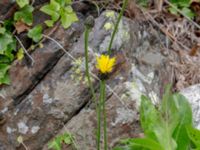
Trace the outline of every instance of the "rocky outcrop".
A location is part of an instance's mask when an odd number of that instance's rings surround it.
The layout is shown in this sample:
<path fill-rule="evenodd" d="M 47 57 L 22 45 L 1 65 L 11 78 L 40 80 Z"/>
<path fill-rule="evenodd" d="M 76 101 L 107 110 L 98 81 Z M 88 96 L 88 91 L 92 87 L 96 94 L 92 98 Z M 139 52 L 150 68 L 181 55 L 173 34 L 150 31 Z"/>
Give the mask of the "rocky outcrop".
<path fill-rule="evenodd" d="M 155 32 L 151 31 L 148 25 L 137 23 L 128 19 L 123 18 L 112 47 L 113 52 L 118 59 L 115 71 L 107 82 L 107 92 L 108 90 L 106 108 L 108 119 L 108 142 L 111 149 L 121 138 L 134 137 L 138 137 L 141 135 L 141 131 L 139 123 L 139 118 L 138 109 L 140 102 L 140 96 L 143 94 L 150 96 L 155 104 L 159 102 L 160 95 L 163 91 L 163 84 L 169 82 L 172 77 L 170 73 L 170 66 L 164 65 L 168 61 L 168 57 L 164 56 L 160 50 L 160 46 L 157 41 L 159 40 Z M 73 117 L 66 123 L 62 130 L 57 133 L 60 134 L 70 132 L 75 136 L 78 147 L 90 150 L 96 149 L 95 135 L 96 131 L 96 114 L 93 103 L 92 105 L 89 99 L 85 101 L 89 104 L 84 107 Z M 106 53 L 108 45 L 114 25 L 114 21 L 116 20 L 116 13 L 108 11 L 103 13 L 100 17 L 96 19 L 95 26 L 90 34 L 89 43 L 91 69 L 95 75 L 96 73 L 94 68 L 95 55 Z M 82 35 L 72 52 L 73 56 L 77 59 L 83 60 L 80 67 L 82 74 L 77 74 L 78 70 L 71 68 L 76 72 L 69 76 L 77 80 L 70 85 L 73 89 L 73 84 L 78 84 L 78 87 L 82 87 L 84 83 L 84 69 L 81 69 L 84 61 L 83 55 L 84 45 L 84 39 Z M 68 97 L 69 93 L 67 91 L 65 97 Z M 47 145 L 42 149 L 46 150 L 48 146 Z M 98 89 L 96 93 L 98 98 Z M 98 83 L 98 80 L 93 82 Z"/>
<path fill-rule="evenodd" d="M 96 114 L 94 104 L 91 100 L 91 96 L 85 75 L 84 62 L 84 36 L 82 35 L 77 42 L 73 39 L 77 37 L 76 31 L 82 29 L 81 22 L 73 25 L 71 29 L 63 30 L 60 26 L 52 36 L 60 42 L 68 51 L 64 53 L 57 44 L 52 41 L 45 40 L 43 48 L 38 48 L 31 54 L 34 59 L 36 64 L 31 67 L 27 66 L 25 62 L 15 62 L 11 69 L 11 74 L 12 84 L 1 89 L 1 110 L 4 120 L 1 125 L 0 129 L 0 142 L 4 149 L 23 149 L 23 146 L 16 141 L 17 137 L 22 136 L 25 144 L 30 150 L 47 149 L 47 144 L 55 135 L 70 131 L 75 137 L 79 148 L 86 150 L 91 150 L 96 149 L 95 135 L 96 129 Z M 106 106 L 108 126 L 108 142 L 111 149 L 121 138 L 134 137 L 139 137 L 142 132 L 140 128 L 138 109 L 140 102 L 140 96 L 144 94 L 149 96 L 155 105 L 158 103 L 165 84 L 171 82 L 173 78 L 172 69 L 168 62 L 171 56 L 170 54 L 163 53 L 164 49 L 161 42 L 165 37 L 159 31 L 155 31 L 149 23 L 145 22 L 140 22 L 123 18 L 120 23 L 119 28 L 112 47 L 112 51 L 117 59 L 117 63 L 113 73 L 107 81 L 107 97 Z M 98 99 L 98 93 L 99 82 L 97 78 L 97 72 L 95 69 L 95 56 L 102 53 L 106 53 L 116 19 L 117 14 L 111 11 L 106 11 L 99 16 L 95 21 L 95 25 L 93 29 L 90 33 L 89 41 L 90 69 L 95 76 L 93 76 L 93 82 L 96 90 L 96 99 Z"/>

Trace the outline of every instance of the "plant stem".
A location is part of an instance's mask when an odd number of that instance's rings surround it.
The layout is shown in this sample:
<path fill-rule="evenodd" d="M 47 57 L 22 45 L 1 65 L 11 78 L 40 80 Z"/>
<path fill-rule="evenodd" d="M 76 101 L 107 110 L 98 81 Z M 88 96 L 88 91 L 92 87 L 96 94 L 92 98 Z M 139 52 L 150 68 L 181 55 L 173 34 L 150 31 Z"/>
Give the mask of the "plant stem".
<path fill-rule="evenodd" d="M 85 28 L 84 38 L 85 42 L 84 40 L 85 45 L 84 43 L 85 49 L 85 61 L 86 75 L 90 89 L 92 94 L 93 99 L 94 101 L 95 95 L 94 88 L 93 87 L 90 76 L 89 70 L 89 66 L 88 53 L 88 41 L 89 33 L 90 29 L 86 27 Z"/>
<path fill-rule="evenodd" d="M 97 136 L 96 134 L 97 142 L 97 150 L 100 150 L 100 145 L 101 129 L 101 104 L 98 105 L 95 99 L 96 99 L 95 92 L 90 78 L 89 67 L 88 52 L 88 40 L 90 28 L 86 27 L 85 26 L 84 40 L 85 56 L 85 61 L 86 75 L 90 89 L 90 90 L 92 94 L 92 98 L 94 101 L 96 106 L 97 120 Z"/>
<path fill-rule="evenodd" d="M 115 24 L 114 30 L 112 34 L 110 44 L 109 42 L 108 52 L 109 56 L 111 54 L 111 50 L 114 38 L 118 28 L 120 20 L 121 20 L 123 14 L 128 3 L 128 0 L 123 0 L 123 5 L 119 15 L 117 19 L 116 26 Z"/>
<path fill-rule="evenodd" d="M 101 85 L 100 91 L 101 89 L 101 100 L 102 106 L 103 120 L 103 124 L 104 138 L 104 150 L 107 150 L 108 149 L 107 142 L 107 126 L 106 115 L 105 102 L 106 98 L 105 100 L 105 92 L 106 88 L 105 84 L 106 86 L 105 81 L 104 79 L 100 81 L 101 83 L 100 87 Z"/>
<path fill-rule="evenodd" d="M 101 93 L 100 96 L 100 100 L 98 105 L 97 106 L 97 150 L 100 150 L 100 146 L 101 132 Z"/>

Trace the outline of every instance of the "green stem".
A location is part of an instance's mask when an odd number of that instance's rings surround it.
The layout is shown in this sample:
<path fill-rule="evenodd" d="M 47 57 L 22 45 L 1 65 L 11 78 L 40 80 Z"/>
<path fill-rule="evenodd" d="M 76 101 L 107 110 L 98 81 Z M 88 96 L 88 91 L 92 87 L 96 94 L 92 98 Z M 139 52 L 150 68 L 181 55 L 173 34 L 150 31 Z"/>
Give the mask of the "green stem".
<path fill-rule="evenodd" d="M 105 101 L 106 100 L 105 97 L 106 85 L 105 80 L 102 80 L 101 83 L 100 87 L 101 85 L 101 98 L 102 106 L 103 120 L 103 124 L 104 138 L 104 150 L 107 150 L 108 149 L 107 142 L 107 125 L 106 116 Z"/>
<path fill-rule="evenodd" d="M 89 69 L 89 65 L 88 52 L 88 41 L 89 33 L 90 29 L 86 27 L 85 28 L 84 38 L 85 42 L 84 40 L 85 45 L 84 43 L 85 49 L 85 61 L 86 75 L 90 89 L 92 94 L 93 100 L 95 99 L 95 94 L 93 86 L 91 81 Z"/>
<path fill-rule="evenodd" d="M 101 93 L 100 95 L 100 100 L 97 107 L 97 150 L 100 150 L 100 146 L 101 132 Z"/>
<path fill-rule="evenodd" d="M 101 133 L 100 129 L 102 128 L 100 128 L 101 122 L 101 106 L 100 104 L 98 105 L 95 99 L 96 99 L 95 93 L 92 82 L 91 83 L 89 68 L 88 50 L 88 40 L 90 28 L 86 27 L 85 26 L 84 40 L 85 56 L 85 61 L 86 75 L 90 89 L 90 90 L 92 94 L 92 98 L 94 101 L 96 106 L 97 120 L 97 136 L 96 134 L 97 142 L 97 150 L 100 150 L 100 141 Z"/>
<path fill-rule="evenodd" d="M 114 28 L 114 30 L 112 34 L 110 44 L 109 42 L 108 52 L 109 56 L 111 54 L 111 50 L 114 38 L 118 28 L 120 20 L 121 20 L 123 14 L 128 3 L 128 0 L 124 0 L 123 3 L 123 5 L 117 20 L 116 24 Z"/>

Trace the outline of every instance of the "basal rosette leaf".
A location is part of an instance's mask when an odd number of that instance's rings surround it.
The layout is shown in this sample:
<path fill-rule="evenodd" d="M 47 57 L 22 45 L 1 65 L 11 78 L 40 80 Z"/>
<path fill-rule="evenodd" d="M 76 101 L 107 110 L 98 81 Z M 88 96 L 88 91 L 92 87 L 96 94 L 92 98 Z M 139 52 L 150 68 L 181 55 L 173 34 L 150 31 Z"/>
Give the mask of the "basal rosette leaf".
<path fill-rule="evenodd" d="M 199 150 L 200 148 L 200 130 L 196 129 L 191 126 L 188 126 L 186 127 L 188 135 L 190 139 L 194 145 L 195 146 L 195 150 Z"/>
<path fill-rule="evenodd" d="M 134 138 L 130 139 L 122 140 L 120 143 L 126 146 L 121 146 L 120 148 L 120 146 L 113 149 L 114 150 L 164 150 L 159 143 L 158 143 L 150 138 Z"/>
<path fill-rule="evenodd" d="M 34 28 L 29 30 L 28 35 L 29 38 L 33 39 L 34 42 L 39 42 L 42 38 L 42 26 L 40 25 L 36 25 Z"/>
<path fill-rule="evenodd" d="M 179 115 L 179 122 L 173 134 L 173 136 L 177 144 L 177 150 L 187 150 L 190 143 L 190 141 L 186 130 L 186 126 L 192 126 L 192 110 L 190 105 L 186 98 L 183 95 L 179 94 L 174 94 L 173 97 L 173 99 L 177 108 L 178 108 L 177 114 Z"/>
<path fill-rule="evenodd" d="M 50 16 L 51 16 L 51 20 L 48 20 L 44 22 L 48 25 L 46 26 L 50 26 L 49 27 L 53 26 L 54 22 L 55 22 L 59 19 L 60 15 L 60 8 L 61 8 L 59 3 L 57 1 L 53 0 L 51 0 L 50 3 L 51 4 L 48 4 L 42 7 L 40 10 Z"/>
<path fill-rule="evenodd" d="M 29 0 L 16 0 L 16 1 L 20 8 L 23 8 L 24 6 L 29 4 Z"/>
<path fill-rule="evenodd" d="M 156 140 L 156 137 L 154 131 L 155 126 L 160 118 L 159 117 L 158 111 L 156 109 L 153 104 L 152 104 L 150 99 L 149 99 L 145 96 L 141 96 L 140 114 L 140 121 L 143 131 L 144 129 L 145 136 L 147 136 L 148 137 Z"/>
<path fill-rule="evenodd" d="M 27 24 L 28 25 L 32 25 L 33 21 L 33 17 L 32 13 L 34 9 L 32 6 L 28 5 L 25 6 L 18 11 L 14 14 L 14 20 L 17 21 L 21 21 Z"/>

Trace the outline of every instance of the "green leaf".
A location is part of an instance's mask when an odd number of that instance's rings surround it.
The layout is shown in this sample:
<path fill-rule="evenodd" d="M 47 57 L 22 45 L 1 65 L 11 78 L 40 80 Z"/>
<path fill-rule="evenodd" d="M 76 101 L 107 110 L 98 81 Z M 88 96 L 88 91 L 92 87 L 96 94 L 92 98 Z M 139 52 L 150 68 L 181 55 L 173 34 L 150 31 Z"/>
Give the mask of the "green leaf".
<path fill-rule="evenodd" d="M 44 23 L 48 24 L 46 25 L 50 27 L 53 26 L 54 22 L 58 20 L 60 16 L 60 4 L 54 0 L 52 0 L 49 2 L 51 3 L 44 6 L 40 9 L 41 11 L 49 15 L 50 15 L 52 20 L 51 21 L 47 21 Z"/>
<path fill-rule="evenodd" d="M 170 0 L 170 1 L 173 5 L 177 5 L 179 7 L 189 7 L 190 5 L 190 0 Z"/>
<path fill-rule="evenodd" d="M 10 64 L 14 58 L 13 51 L 15 50 L 16 46 L 16 41 L 13 37 L 11 33 L 7 32 L 5 28 L 0 28 L 0 85 L 3 84 L 9 84 L 10 82 L 10 81 L 8 73 L 9 67 L 10 69 Z"/>
<path fill-rule="evenodd" d="M 55 150 L 61 150 L 62 146 L 62 143 L 69 144 L 67 145 L 72 144 L 73 144 L 73 138 L 71 134 L 69 133 L 65 133 L 60 135 L 59 135 L 54 138 L 53 141 L 48 144 L 49 149 L 50 148 L 53 148 Z"/>
<path fill-rule="evenodd" d="M 54 140 L 48 144 L 48 148 L 51 149 L 51 148 L 55 150 L 61 150 L 61 143 L 55 140 Z"/>
<path fill-rule="evenodd" d="M 200 130 L 196 129 L 191 126 L 188 126 L 186 127 L 188 135 L 191 141 L 193 142 L 196 147 L 196 149 L 200 149 Z"/>
<path fill-rule="evenodd" d="M 48 27 L 52 27 L 54 25 L 54 21 L 52 20 L 46 20 L 45 23 Z"/>
<path fill-rule="evenodd" d="M 169 9 L 170 13 L 175 14 L 173 15 L 178 15 L 178 13 L 177 9 L 178 9 L 176 5 L 174 9 L 174 7 L 170 7 Z"/>
<path fill-rule="evenodd" d="M 5 84 L 9 85 L 11 81 L 10 80 L 8 73 L 7 73 L 3 76 L 5 77 L 0 78 L 0 86 L 1 84 Z"/>
<path fill-rule="evenodd" d="M 3 78 L 4 76 L 7 72 L 10 67 L 9 65 L 5 64 L 0 64 L 0 78 Z"/>
<path fill-rule="evenodd" d="M 67 133 L 64 133 L 62 140 L 63 140 L 65 144 L 72 144 L 72 142 L 73 138 L 71 134 Z"/>
<path fill-rule="evenodd" d="M 173 99 L 177 108 L 178 108 L 177 114 L 179 115 L 179 123 L 174 132 L 173 136 L 177 144 L 177 150 L 184 150 L 188 149 L 188 148 L 190 141 L 185 127 L 188 126 L 192 126 L 192 112 L 191 107 L 186 98 L 180 94 L 174 94 L 173 97 Z"/>
<path fill-rule="evenodd" d="M 11 63 L 10 62 L 10 58 L 8 58 L 8 57 L 4 55 L 0 55 L 0 64 L 6 63 L 7 64 Z"/>
<path fill-rule="evenodd" d="M 14 23 L 13 19 L 9 18 L 11 19 L 5 20 L 3 24 L 5 29 L 8 31 L 12 32 L 14 28 L 13 23 L 14 25 Z"/>
<path fill-rule="evenodd" d="M 42 38 L 42 26 L 40 25 L 35 26 L 33 29 L 31 29 L 29 30 L 28 35 L 29 38 L 33 39 L 34 42 L 39 42 Z"/>
<path fill-rule="evenodd" d="M 0 34 L 4 34 L 6 31 L 6 29 L 1 27 L 0 28 Z"/>
<path fill-rule="evenodd" d="M 157 127 L 155 131 L 156 136 L 160 144 L 165 148 L 167 148 L 167 147 L 172 150 L 177 148 L 177 145 L 175 141 L 172 136 L 174 131 L 177 126 L 179 121 L 179 117 L 177 113 L 177 109 L 174 101 L 173 100 L 172 95 L 170 89 L 171 91 L 171 87 L 172 86 L 168 85 L 165 90 L 160 108 L 159 109 L 162 117 L 160 122 L 159 120 Z M 163 138 L 164 137 L 166 138 Z"/>
<path fill-rule="evenodd" d="M 165 93 L 164 93 L 161 105 L 160 110 L 162 117 L 166 123 L 168 125 L 166 126 L 168 131 L 169 131 L 169 132 L 171 136 L 174 131 L 178 123 L 179 117 L 177 113 L 178 112 L 178 108 L 177 108 L 170 90 L 171 90 L 171 86 L 169 85 L 168 85 L 165 90 Z"/>
<path fill-rule="evenodd" d="M 143 129 L 146 136 L 153 139 L 156 139 L 154 131 L 155 126 L 157 123 L 159 119 L 159 115 L 153 104 L 152 105 L 151 100 L 146 97 L 142 95 L 141 97 L 140 114 L 140 119 L 141 125 Z"/>
<path fill-rule="evenodd" d="M 173 129 L 171 132 L 171 125 L 173 125 L 173 120 L 168 121 L 168 116 L 165 116 L 168 114 L 163 114 L 162 117 L 160 116 L 158 112 L 153 105 L 149 99 L 143 96 L 140 98 L 142 99 L 141 103 L 140 112 L 140 117 L 141 125 L 144 131 L 146 137 L 159 141 L 159 142 L 163 148 L 169 147 L 169 146 L 174 149 L 176 146 L 176 144 L 172 137 Z M 165 106 L 167 110 L 169 105 L 170 106 L 172 106 L 167 104 L 169 103 L 164 104 L 168 99 L 170 95 L 169 89 L 167 90 L 166 91 L 163 100 L 164 100 L 162 106 L 163 104 L 163 110 Z M 175 130 L 176 125 L 175 127 L 173 126 Z M 170 119 L 172 119 L 171 117 Z M 164 137 L 166 138 L 163 138 Z"/>
<path fill-rule="evenodd" d="M 8 74 L 8 69 L 11 67 L 7 64 L 0 64 L 0 85 L 3 84 L 9 84 L 10 82 L 10 80 Z"/>
<path fill-rule="evenodd" d="M 16 1 L 20 8 L 24 7 L 24 6 L 29 4 L 29 0 L 16 0 Z"/>
<path fill-rule="evenodd" d="M 192 11 L 192 10 L 186 7 L 184 7 L 181 11 L 183 15 L 188 17 L 188 18 L 192 19 L 196 16 L 195 15 Z"/>
<path fill-rule="evenodd" d="M 14 40 L 12 35 L 11 34 L 6 32 L 7 33 L 1 34 L 0 35 L 0 55 L 8 56 L 6 57 L 10 59 L 11 62 L 14 58 L 14 55 L 12 53 L 13 51 L 16 47 L 16 40 Z"/>
<path fill-rule="evenodd" d="M 144 149 L 151 150 L 164 150 L 161 146 L 160 144 L 153 140 L 149 138 L 133 138 L 135 139 L 131 139 L 123 140 L 121 143 L 126 145 L 126 147 L 131 149 L 138 150 Z"/>
<path fill-rule="evenodd" d="M 32 25 L 33 20 L 33 16 L 32 13 L 34 9 L 32 6 L 28 5 L 25 6 L 14 14 L 14 20 L 17 21 L 21 20 L 22 21 L 28 25 Z"/>
<path fill-rule="evenodd" d="M 5 34 L 1 35 L 3 34 L 0 34 L 0 54 L 5 54 L 3 53 L 7 50 L 9 43 L 10 45 L 13 41 L 13 38 L 10 34 L 6 33 Z"/>
<path fill-rule="evenodd" d="M 148 0 L 137 0 L 137 2 L 140 6 L 145 7 L 149 6 L 148 5 Z"/>
<path fill-rule="evenodd" d="M 68 6 L 64 8 L 61 12 L 61 21 L 62 25 L 65 29 L 71 26 L 71 24 L 77 21 L 78 21 L 78 19 L 75 13 L 74 13 L 72 8 L 70 7 L 72 6 Z"/>
<path fill-rule="evenodd" d="M 58 4 L 62 7 L 65 7 L 67 5 L 71 5 L 72 4 L 72 0 L 54 0 L 58 3 L 60 3 Z"/>
<path fill-rule="evenodd" d="M 172 0 L 170 1 L 174 6 L 175 7 L 170 7 L 169 10 L 171 13 L 177 15 L 178 13 L 177 9 L 179 9 L 183 15 L 189 17 L 187 18 L 193 19 L 195 16 L 194 12 L 189 8 L 190 6 L 191 0 Z"/>
<path fill-rule="evenodd" d="M 60 18 L 62 26 L 66 29 L 67 28 L 73 23 L 77 21 L 78 21 L 78 19 L 75 12 L 73 10 L 71 6 L 70 6 L 72 2 L 71 0 L 51 0 L 50 3 L 42 7 L 40 10 L 45 13 L 51 16 L 51 20 L 46 20 L 45 22 L 47 26 L 52 27 L 55 22 Z"/>

